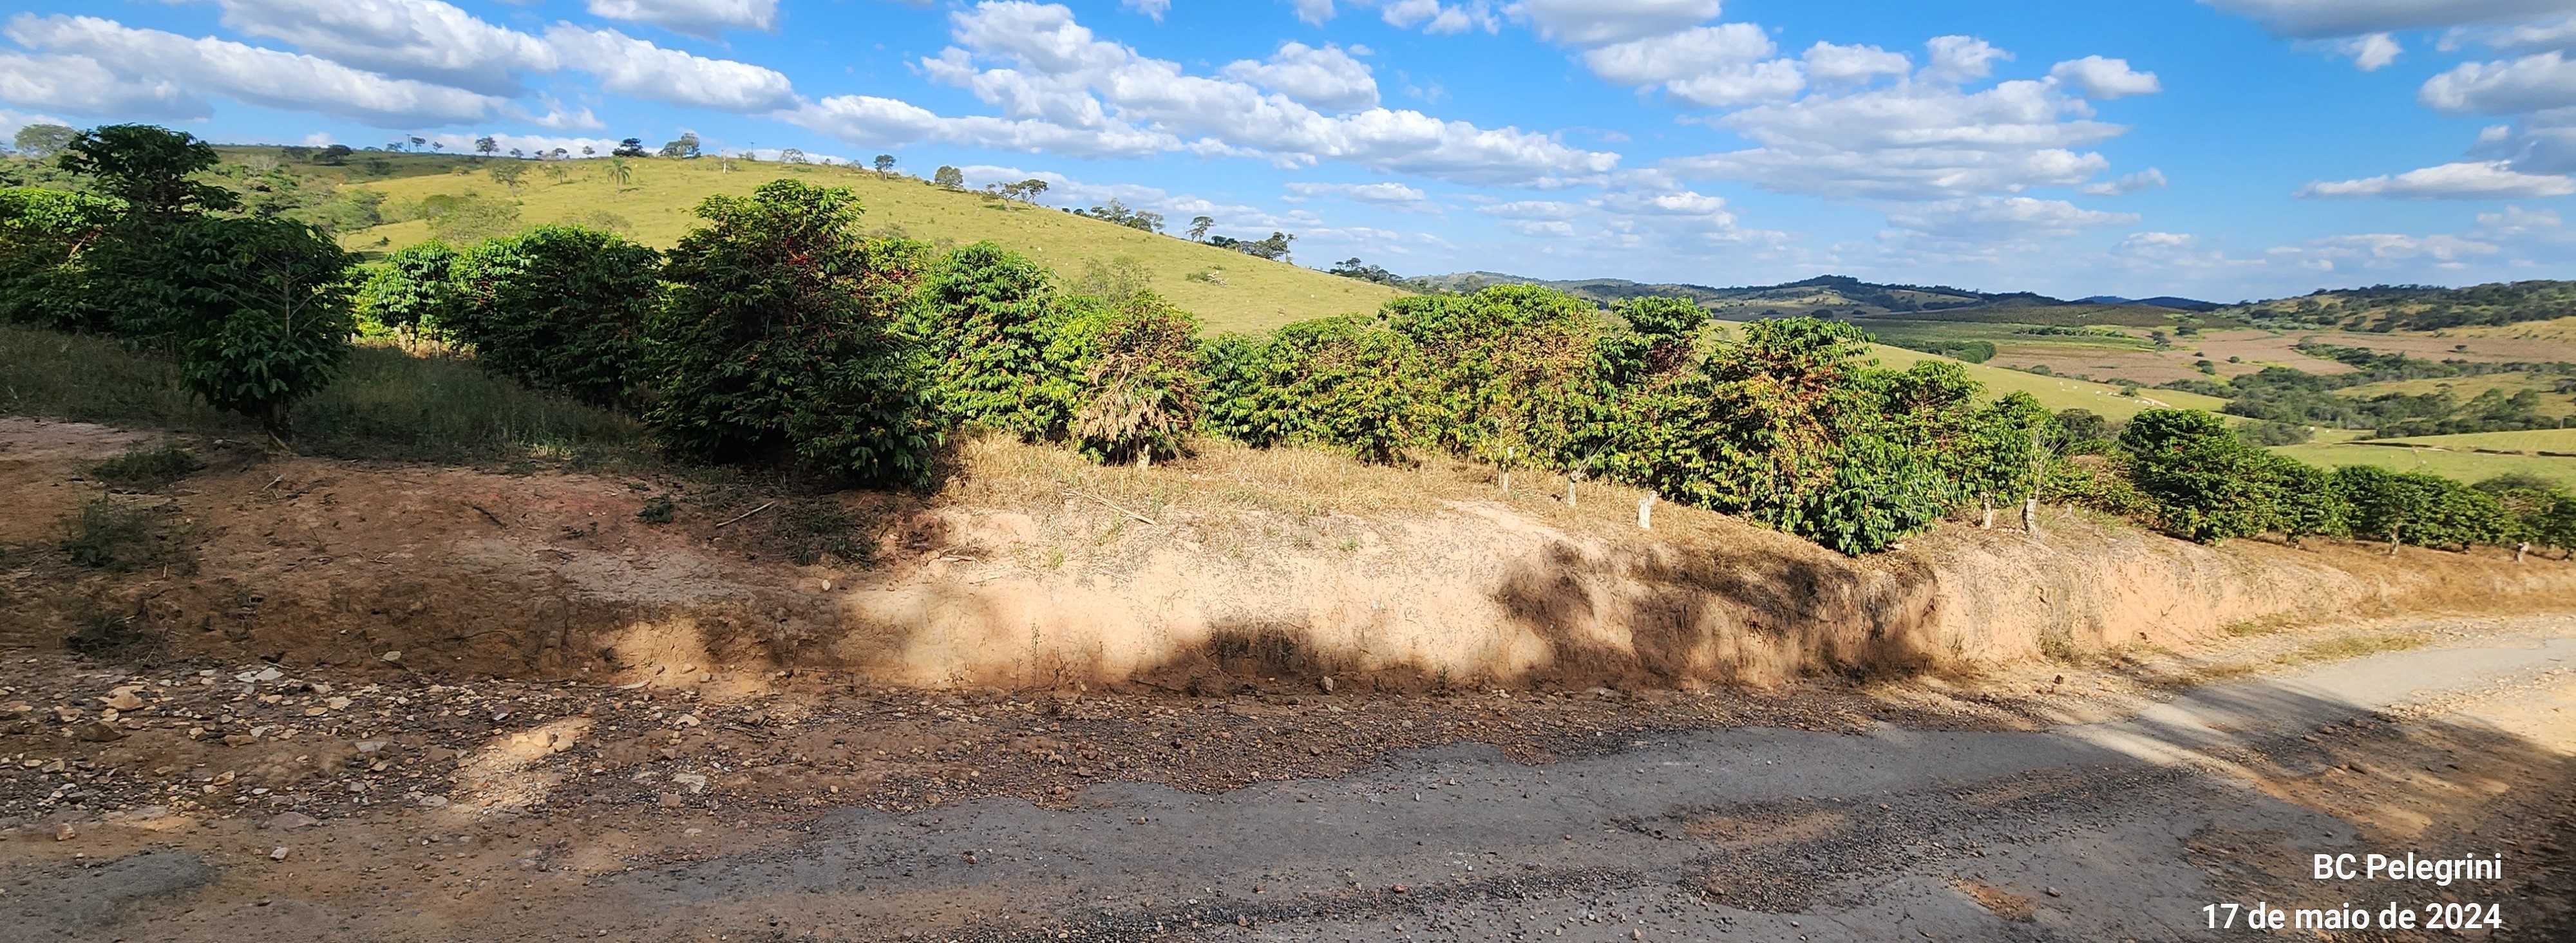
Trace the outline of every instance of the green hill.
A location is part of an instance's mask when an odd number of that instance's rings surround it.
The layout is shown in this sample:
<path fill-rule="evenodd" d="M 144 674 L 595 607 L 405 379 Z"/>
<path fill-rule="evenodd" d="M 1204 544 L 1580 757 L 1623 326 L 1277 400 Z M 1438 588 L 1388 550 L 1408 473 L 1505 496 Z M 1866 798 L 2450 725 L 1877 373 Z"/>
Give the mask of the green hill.
<path fill-rule="evenodd" d="M 2452 288 L 2417 285 L 2384 285 L 2342 290 L 2321 290 L 2302 297 L 2271 300 L 2222 309 L 2214 316 L 2234 316 L 2269 325 L 2337 327 L 2363 331 L 2429 331 L 2472 326 L 2498 326 L 2576 316 L 2576 281 L 2533 280 Z"/>
<path fill-rule="evenodd" d="M 1133 259 L 1152 289 L 1198 316 L 1209 333 L 1258 332 L 1301 319 L 1375 310 L 1399 292 L 1387 287 L 1046 208 L 935 187 L 914 177 L 885 177 L 850 167 L 739 161 L 636 159 L 625 162 L 633 177 L 623 184 L 610 181 L 608 161 L 521 162 L 428 155 L 381 155 L 390 174 L 348 184 L 383 193 L 388 219 L 416 214 L 424 197 L 470 195 L 517 202 L 519 225 L 561 222 L 607 223 L 647 245 L 668 248 L 696 222 L 691 209 L 707 195 L 746 195 L 763 183 L 786 176 L 853 189 L 865 208 L 864 228 L 952 245 L 991 240 L 1028 255 L 1069 279 L 1080 279 L 1089 267 Z M 432 235 L 429 222 L 413 218 L 340 234 L 344 246 L 358 251 L 388 251 L 423 241 Z M 490 167 L 507 163 L 527 165 L 515 190 L 489 176 Z M 315 168 L 316 172 L 363 178 L 364 168 Z"/>

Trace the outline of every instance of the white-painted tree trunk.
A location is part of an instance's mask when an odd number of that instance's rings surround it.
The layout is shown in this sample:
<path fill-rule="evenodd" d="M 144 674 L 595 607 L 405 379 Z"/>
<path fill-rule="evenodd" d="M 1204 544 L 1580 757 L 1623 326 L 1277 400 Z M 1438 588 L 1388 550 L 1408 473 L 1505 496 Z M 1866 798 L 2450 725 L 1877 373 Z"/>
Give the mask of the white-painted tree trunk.
<path fill-rule="evenodd" d="M 1992 528 L 1996 509 L 1990 504 L 1980 501 L 1981 514 L 1979 526 L 1980 530 L 1988 530 Z"/>
<path fill-rule="evenodd" d="M 1637 517 L 1637 525 L 1642 529 L 1650 530 L 1653 506 L 1657 498 L 1653 493 L 1649 493 L 1639 498 Z"/>
<path fill-rule="evenodd" d="M 2035 493 L 2024 498 L 2021 515 L 2023 526 L 2026 533 L 2035 535 L 2039 533 L 2037 518 L 2038 499 Z"/>

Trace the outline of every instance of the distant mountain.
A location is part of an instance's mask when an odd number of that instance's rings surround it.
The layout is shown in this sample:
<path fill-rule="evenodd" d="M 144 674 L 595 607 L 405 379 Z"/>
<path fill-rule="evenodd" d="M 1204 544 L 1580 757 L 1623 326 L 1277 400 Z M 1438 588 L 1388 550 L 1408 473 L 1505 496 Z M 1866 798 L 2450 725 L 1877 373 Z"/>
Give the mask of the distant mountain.
<path fill-rule="evenodd" d="M 2098 295 L 2078 299 L 2079 303 L 2099 304 L 2142 305 L 2197 312 L 2214 310 L 2226 306 L 2218 303 L 2174 296 L 2159 296 L 2150 298 L 2136 299 L 2107 295 Z"/>

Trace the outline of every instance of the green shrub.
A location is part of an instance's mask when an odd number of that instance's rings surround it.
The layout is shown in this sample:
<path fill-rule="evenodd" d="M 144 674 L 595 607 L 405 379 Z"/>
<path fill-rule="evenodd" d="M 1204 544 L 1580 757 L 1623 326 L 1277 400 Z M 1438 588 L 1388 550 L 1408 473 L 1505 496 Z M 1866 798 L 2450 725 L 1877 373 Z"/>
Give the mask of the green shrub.
<path fill-rule="evenodd" d="M 2352 504 L 2334 484 L 2332 473 L 2277 453 L 2259 452 L 2254 467 L 2264 480 L 2265 489 L 2277 499 L 2270 527 L 2278 530 L 2294 544 L 2309 536 L 2346 537 L 2351 536 L 2354 512 Z"/>
<path fill-rule="evenodd" d="M 1371 463 L 1392 464 L 1410 461 L 1410 451 L 1422 444 L 1432 412 L 1421 353 L 1407 337 L 1364 316 L 1352 315 L 1291 323 L 1276 330 L 1266 344 L 1229 337 L 1212 346 L 1209 357 L 1211 428 L 1254 446 L 1309 445 L 1344 451 Z"/>
<path fill-rule="evenodd" d="M 2261 473 L 2263 453 L 2238 439 L 2218 415 L 2194 410 L 2151 409 L 2134 416 L 2120 438 L 2131 480 L 2156 505 L 2155 524 L 2171 534 L 2206 544 L 2263 533 L 2273 521 L 2279 496 L 2271 479 Z"/>
<path fill-rule="evenodd" d="M 1383 308 L 1388 327 L 1405 338 L 1420 357 L 1426 414 L 1423 423 L 1429 445 L 1466 457 L 1507 467 L 1515 464 L 1562 465 L 1572 462 L 1592 407 L 1610 396 L 1595 383 L 1593 353 L 1602 329 L 1591 304 L 1556 291 L 1532 286 L 1496 286 L 1468 295 L 1405 296 L 1391 301 Z M 1627 310 L 1672 335 L 1686 329 L 1686 319 L 1663 299 L 1644 299 Z"/>
<path fill-rule="evenodd" d="M 1058 351 L 1054 358 L 1088 363 L 1075 397 L 1072 437 L 1080 449 L 1093 460 L 1150 462 L 1154 456 L 1179 456 L 1185 436 L 1197 425 L 1206 379 L 1200 374 L 1196 322 L 1190 315 L 1147 291 L 1081 324 L 1066 326 L 1065 342 L 1085 348 L 1082 352 Z"/>
<path fill-rule="evenodd" d="M 392 253 L 370 272 L 357 294 L 357 310 L 362 321 L 408 336 L 437 337 L 445 334 L 457 298 L 452 278 L 458 253 L 445 243 L 434 239 Z"/>
<path fill-rule="evenodd" d="M 182 385 L 211 405 L 256 419 L 272 431 L 283 431 L 286 409 L 330 383 L 346 362 L 355 325 L 349 303 L 351 256 L 308 225 L 280 219 L 197 219 L 173 227 L 167 248 L 176 276 L 174 319 L 164 329 L 177 338 Z"/>
<path fill-rule="evenodd" d="M 659 300 L 659 253 L 612 234 L 573 226 L 541 226 L 511 237 L 491 240 L 458 256 L 452 264 L 454 299 L 446 321 L 457 339 L 473 346 L 477 362 L 495 374 L 515 379 L 535 389 L 560 391 L 582 402 L 609 407 L 633 404 L 641 387 L 642 328 Z"/>
<path fill-rule="evenodd" d="M 106 310 L 91 300 L 83 253 L 107 235 L 124 210 L 121 201 L 87 194 L 32 188 L 0 188 L 0 321 L 66 330 L 106 330 Z"/>
<path fill-rule="evenodd" d="M 2310 441 L 2314 431 L 2303 425 L 2267 420 L 2257 420 L 2245 424 L 2239 428 L 2239 436 L 2249 443 L 2260 446 L 2277 446 L 2301 444 Z"/>
<path fill-rule="evenodd" d="M 923 362 L 895 322 L 929 258 L 927 245 L 902 239 L 861 239 L 851 228 L 862 209 L 848 190 L 782 180 L 765 184 L 749 197 L 711 196 L 696 208 L 705 225 L 685 236 L 670 255 L 670 301 L 651 324 L 651 358 L 660 393 L 648 416 L 664 442 L 680 452 L 717 461 L 751 461 L 788 449 L 814 468 L 860 480 L 920 484 L 928 479 L 945 432 L 929 399 Z"/>
<path fill-rule="evenodd" d="M 1029 441 L 1062 437 L 1072 414 L 1066 365 L 1052 361 L 1048 353 L 1067 314 L 1047 270 L 1023 256 L 986 241 L 956 249 L 935 266 L 923 282 L 905 329 L 930 359 L 936 401 L 952 421 L 1011 433 Z"/>

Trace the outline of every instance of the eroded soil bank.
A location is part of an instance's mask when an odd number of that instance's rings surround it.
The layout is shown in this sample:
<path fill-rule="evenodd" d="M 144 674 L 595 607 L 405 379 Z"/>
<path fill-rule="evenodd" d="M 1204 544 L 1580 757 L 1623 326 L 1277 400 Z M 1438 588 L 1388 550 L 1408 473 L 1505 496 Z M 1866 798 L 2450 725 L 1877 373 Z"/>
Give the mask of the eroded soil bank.
<path fill-rule="evenodd" d="M 13 546 L 0 586 L 11 606 L 0 642 L 47 650 L 88 630 L 187 654 L 380 671 L 555 678 L 757 692 L 786 672 L 823 670 L 864 683 L 950 689 L 1142 684 L 1206 693 L 1261 680 L 1413 690 L 1444 686 L 1664 687 L 1995 664 L 2044 654 L 2068 659 L 2133 645 L 2190 646 L 2241 624 L 2436 610 L 2519 611 L 2576 601 L 2576 567 L 2560 561 L 2341 544 L 2293 548 L 2249 540 L 2209 549 L 2058 509 L 2044 513 L 2042 536 L 1948 524 L 1897 552 L 1856 560 L 1714 514 L 1661 505 L 1650 531 L 1635 527 L 1635 492 L 1596 487 L 1570 507 L 1559 489 L 1511 494 L 1427 473 L 1361 469 L 1368 486 L 1416 491 L 1380 510 L 1353 512 L 1252 461 L 1085 471 L 1092 479 L 1060 485 L 997 461 L 973 472 L 1006 483 L 944 496 L 699 494 L 667 480 L 547 472 L 527 474 L 285 458 L 201 442 L 211 466 L 163 489 L 111 494 L 87 470 L 151 436 L 89 425 L 0 419 L 0 544 Z M 145 519 L 169 552 L 127 573 L 70 562 L 57 544 L 82 503 L 102 495 Z M 872 564 L 794 561 L 832 543 Z M 684 492 L 667 523 L 637 513 L 675 489 Z"/>

